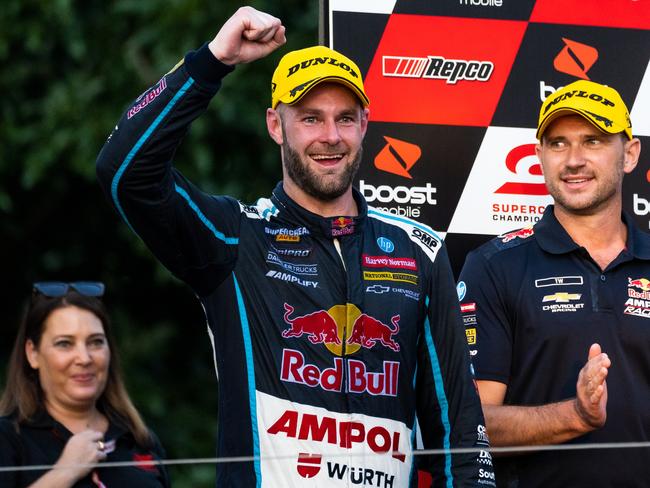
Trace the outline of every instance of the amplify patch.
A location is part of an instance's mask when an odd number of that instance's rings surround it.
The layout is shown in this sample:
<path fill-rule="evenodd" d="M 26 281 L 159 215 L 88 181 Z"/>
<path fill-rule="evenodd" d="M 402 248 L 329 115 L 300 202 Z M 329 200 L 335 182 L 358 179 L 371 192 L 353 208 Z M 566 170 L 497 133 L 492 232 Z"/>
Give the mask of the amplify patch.
<path fill-rule="evenodd" d="M 363 274 L 364 280 L 392 281 L 396 281 L 409 283 L 414 285 L 418 285 L 418 276 L 416 275 L 404 273 L 386 272 L 378 272 L 364 271 Z"/>
<path fill-rule="evenodd" d="M 419 159 L 422 153 L 421 148 L 415 144 L 385 136 L 384 139 L 387 143 L 381 151 L 376 156 L 374 162 L 376 168 L 381 170 L 411 179 L 409 171 Z"/>

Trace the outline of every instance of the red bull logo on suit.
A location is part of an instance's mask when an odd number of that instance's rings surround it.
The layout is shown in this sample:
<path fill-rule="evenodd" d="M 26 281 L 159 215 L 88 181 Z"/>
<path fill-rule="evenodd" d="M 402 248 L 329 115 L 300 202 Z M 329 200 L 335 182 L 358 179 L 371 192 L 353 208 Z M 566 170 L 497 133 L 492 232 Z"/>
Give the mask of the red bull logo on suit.
<path fill-rule="evenodd" d="M 362 348 L 385 347 L 395 352 L 400 352 L 400 346 L 394 337 L 399 333 L 400 314 L 392 316 L 388 325 L 379 319 L 361 311 L 354 304 L 336 305 L 327 310 L 318 310 L 299 316 L 294 315 L 295 310 L 292 305 L 285 303 L 284 322 L 290 326 L 281 333 L 283 338 L 300 338 L 304 336 L 313 344 L 323 344 L 329 351 L 338 356 L 353 354 Z"/>
<path fill-rule="evenodd" d="M 313 344 L 322 344 L 335 355 L 332 365 L 314 364 L 300 351 L 287 348 L 283 350 L 280 372 L 281 381 L 300 384 L 311 387 L 319 387 L 323 390 L 375 395 L 397 396 L 400 361 L 385 361 L 373 371 L 361 360 L 344 357 L 355 353 L 361 349 L 384 348 L 394 352 L 400 352 L 400 345 L 395 339 L 400 329 L 400 314 L 390 317 L 391 326 L 366 313 L 362 313 L 357 307 L 351 304 L 333 306 L 328 310 L 318 310 L 302 315 L 296 316 L 294 307 L 285 302 L 284 322 L 290 327 L 280 333 L 285 339 L 299 339 L 305 337 Z"/>

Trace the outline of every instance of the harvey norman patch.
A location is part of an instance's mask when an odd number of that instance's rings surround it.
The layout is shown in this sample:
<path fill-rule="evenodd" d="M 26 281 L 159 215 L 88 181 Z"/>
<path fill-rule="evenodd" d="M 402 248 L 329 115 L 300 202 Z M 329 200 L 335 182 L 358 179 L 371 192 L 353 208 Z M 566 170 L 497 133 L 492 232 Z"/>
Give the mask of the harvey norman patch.
<path fill-rule="evenodd" d="M 374 256 L 363 254 L 362 257 L 362 261 L 364 266 L 376 268 L 381 267 L 387 267 L 399 269 L 406 269 L 414 271 L 417 271 L 417 265 L 415 259 L 411 258 L 403 257 L 379 256 Z"/>
<path fill-rule="evenodd" d="M 413 274 L 404 273 L 388 272 L 380 272 L 364 271 L 363 274 L 364 280 L 394 281 L 404 282 L 416 285 L 418 284 L 418 276 Z"/>

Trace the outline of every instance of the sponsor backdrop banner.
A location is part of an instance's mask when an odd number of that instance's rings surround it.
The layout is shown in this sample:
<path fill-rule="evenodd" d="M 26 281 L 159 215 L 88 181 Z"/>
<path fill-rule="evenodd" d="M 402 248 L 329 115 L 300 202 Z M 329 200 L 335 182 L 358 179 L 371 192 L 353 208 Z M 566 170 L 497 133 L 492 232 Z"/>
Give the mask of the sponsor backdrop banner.
<path fill-rule="evenodd" d="M 624 209 L 633 214 L 643 229 L 650 230 L 650 0 L 325 0 L 322 4 L 323 42 L 356 60 L 364 75 L 371 113 L 363 163 L 356 183 L 371 204 L 396 214 L 420 220 L 436 229 L 447 241 L 454 271 L 459 272 L 467 252 L 492 237 L 534 224 L 552 200 L 545 188 L 541 169 L 534 152 L 537 115 L 542 101 L 561 87 L 579 79 L 588 79 L 616 87 L 630 109 L 634 135 L 641 139 L 643 148 L 638 168 L 624 181 Z"/>

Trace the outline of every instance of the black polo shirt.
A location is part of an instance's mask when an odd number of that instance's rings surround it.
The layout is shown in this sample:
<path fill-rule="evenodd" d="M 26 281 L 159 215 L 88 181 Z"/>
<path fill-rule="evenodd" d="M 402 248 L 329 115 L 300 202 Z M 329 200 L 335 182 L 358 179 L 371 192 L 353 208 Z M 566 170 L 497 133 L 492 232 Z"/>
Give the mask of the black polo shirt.
<path fill-rule="evenodd" d="M 613 362 L 607 378 L 608 391 L 607 420 L 604 427 L 571 441 L 576 443 L 645 442 L 650 441 L 650 236 L 637 228 L 628 215 L 622 215 L 628 231 L 626 248 L 603 272 L 585 249 L 575 243 L 553 215 L 553 206 L 549 206 L 541 219 L 533 228 L 507 233 L 492 240 L 469 254 L 460 277 L 461 303 L 468 341 L 477 379 L 498 381 L 508 385 L 504 403 L 515 405 L 539 405 L 575 397 L 578 373 L 586 362 L 590 345 L 597 341 Z M 552 452 L 496 459 L 499 486 L 505 486 L 505 470 L 519 477 L 519 487 L 650 487 L 650 449 L 634 448 Z"/>
<path fill-rule="evenodd" d="M 32 422 L 21 424 L 18 432 L 14 420 L 9 417 L 0 417 L 0 467 L 38 465 L 54 465 L 60 457 L 65 445 L 72 435 L 70 431 L 43 411 Z M 139 487 L 146 488 L 170 487 L 168 475 L 164 467 L 152 464 L 148 461 L 164 459 L 164 452 L 154 435 L 155 444 L 152 449 L 139 448 L 129 431 L 122 426 L 111 424 L 105 436 L 105 442 L 112 448 L 114 441 L 114 450 L 108 453 L 106 462 L 141 461 L 139 466 L 96 468 L 97 477 L 105 488 Z M 43 475 L 46 471 L 27 471 L 0 472 L 0 488 L 17 488 L 27 487 Z M 92 472 L 73 485 L 74 488 L 95 488 L 101 486 L 92 481 Z"/>

